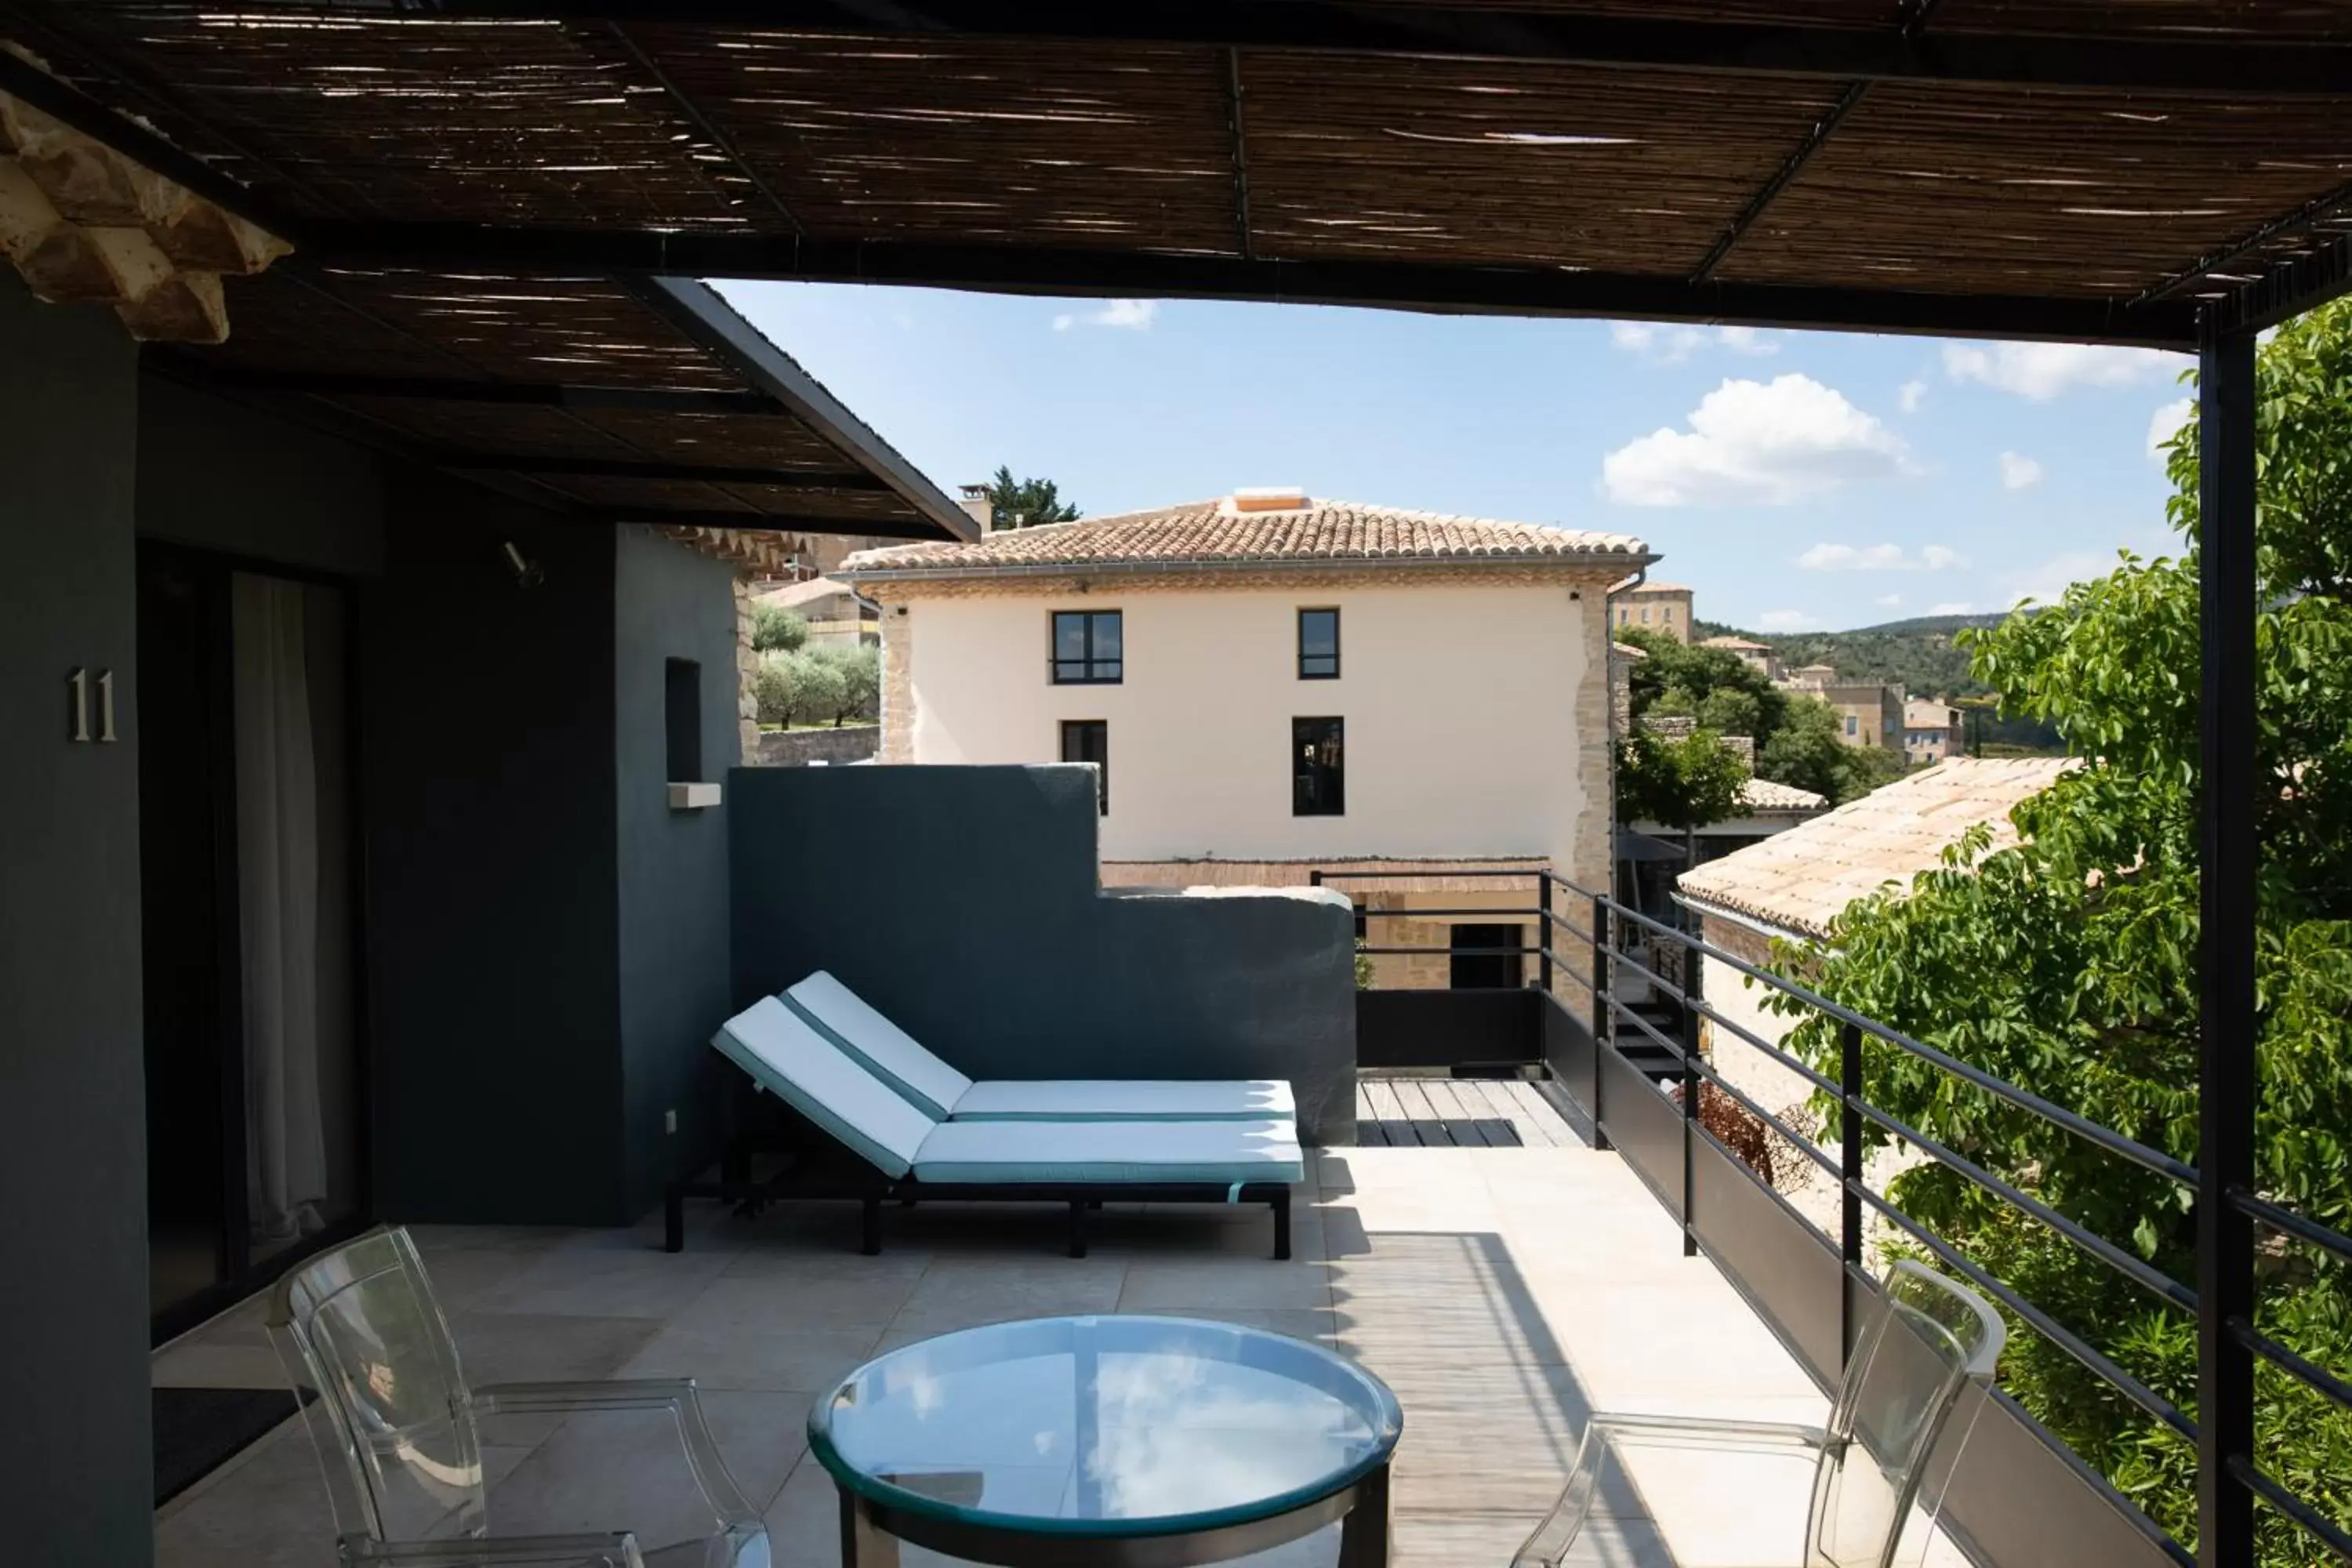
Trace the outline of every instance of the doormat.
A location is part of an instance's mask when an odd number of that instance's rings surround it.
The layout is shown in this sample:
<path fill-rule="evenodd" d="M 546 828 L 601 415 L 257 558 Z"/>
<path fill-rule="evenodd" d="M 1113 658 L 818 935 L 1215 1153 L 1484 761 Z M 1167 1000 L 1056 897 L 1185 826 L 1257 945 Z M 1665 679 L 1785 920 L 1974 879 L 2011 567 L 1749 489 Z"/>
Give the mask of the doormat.
<path fill-rule="evenodd" d="M 290 1390 L 157 1387 L 152 1390 L 152 1416 L 155 1504 L 159 1508 L 275 1427 L 299 1407 Z M 301 1396 L 304 1405 L 315 1398 L 315 1392 L 306 1389 Z"/>

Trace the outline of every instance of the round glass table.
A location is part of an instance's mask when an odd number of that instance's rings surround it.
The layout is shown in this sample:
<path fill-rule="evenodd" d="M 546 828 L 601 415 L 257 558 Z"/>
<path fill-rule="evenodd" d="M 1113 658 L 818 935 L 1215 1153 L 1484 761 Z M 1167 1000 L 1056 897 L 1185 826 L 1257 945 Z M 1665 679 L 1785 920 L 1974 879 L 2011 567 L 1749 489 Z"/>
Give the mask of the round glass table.
<path fill-rule="evenodd" d="M 1342 1568 L 1375 1568 L 1388 1560 L 1388 1466 L 1402 1426 L 1399 1404 L 1383 1383 L 1343 1357 L 1305 1342 L 1231 1324 L 1171 1318 L 1106 1316 L 1021 1321 L 952 1333 L 903 1347 L 858 1368 L 811 1410 L 810 1447 L 839 1489 L 844 1568 L 890 1568 L 901 1540 L 976 1562 L 1039 1568 L 1075 1564 L 1170 1568 L 1223 1561 L 1282 1544 L 1340 1520 Z"/>

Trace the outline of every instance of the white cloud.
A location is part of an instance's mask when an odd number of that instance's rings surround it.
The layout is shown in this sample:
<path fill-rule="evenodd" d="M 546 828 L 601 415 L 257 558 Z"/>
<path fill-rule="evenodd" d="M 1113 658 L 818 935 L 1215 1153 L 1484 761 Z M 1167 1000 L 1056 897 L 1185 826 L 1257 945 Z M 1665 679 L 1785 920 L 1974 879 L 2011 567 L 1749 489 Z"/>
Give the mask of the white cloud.
<path fill-rule="evenodd" d="M 2037 566 L 2010 577 L 2012 599 L 2029 597 L 2041 604 L 2054 604 L 2062 598 L 2065 588 L 2072 583 L 2106 575 L 2116 568 L 2116 560 L 2114 552 L 2070 552 L 2054 556 Z"/>
<path fill-rule="evenodd" d="M 2167 445 L 2182 427 L 2198 416 L 2198 405 L 2195 397 L 2183 397 L 2163 405 L 2153 412 L 2147 431 L 2147 450 L 2150 458 L 2160 463 L 2168 459 Z"/>
<path fill-rule="evenodd" d="M 1794 631 L 1820 624 L 1815 617 L 1804 612 L 1794 610 L 1777 610 L 1764 613 L 1758 617 L 1759 629 L 1776 631 Z"/>
<path fill-rule="evenodd" d="M 1779 353 L 1780 343 L 1753 327 L 1727 326 L 1710 331 L 1696 326 L 1617 321 L 1612 325 L 1612 345 L 1661 363 L 1680 363 L 1708 346 L 1718 346 L 1733 353 L 1748 356 L 1768 355 Z"/>
<path fill-rule="evenodd" d="M 1794 563 L 1802 569 L 1821 571 L 1874 571 L 1947 570 L 1968 565 L 1966 559 L 1948 547 L 1937 544 L 1926 545 L 1916 557 L 1894 542 L 1863 546 L 1824 542 L 1809 548 Z"/>
<path fill-rule="evenodd" d="M 1661 428 L 1605 455 L 1602 474 L 1603 490 L 1613 500 L 1638 506 L 1786 504 L 1853 482 L 1892 477 L 1907 468 L 1906 445 L 1877 418 L 1856 408 L 1839 393 L 1801 374 L 1787 374 L 1768 383 L 1728 378 L 1705 396 L 1688 417 L 1688 430 Z"/>
<path fill-rule="evenodd" d="M 1939 603 L 1930 606 L 1927 614 L 1932 616 L 1964 615 L 1972 613 L 1972 606 L 1969 602 L 1963 601 Z"/>
<path fill-rule="evenodd" d="M 2043 467 L 2039 461 L 2014 452 L 2004 450 L 1999 456 L 1999 466 L 2003 488 L 2011 490 L 2021 490 L 2037 484 L 2044 476 Z"/>
<path fill-rule="evenodd" d="M 1914 379 L 1903 384 L 1896 394 L 1899 409 L 1906 415 L 1917 412 L 1923 402 L 1928 388 L 1925 380 Z"/>
<path fill-rule="evenodd" d="M 1899 606 L 1903 602 L 1901 594 L 1888 594 L 1875 598 L 1874 603 L 1882 606 L 1891 607 Z"/>
<path fill-rule="evenodd" d="M 1079 325 L 1140 331 L 1149 331 L 1157 317 L 1158 301 L 1148 300 L 1115 299 L 1106 302 L 1100 309 L 1089 312 L 1058 314 L 1053 320 L 1053 330 L 1065 332 Z"/>
<path fill-rule="evenodd" d="M 2054 343 L 2001 343 L 1990 348 L 1949 343 L 1942 350 L 1945 373 L 1955 381 L 1979 383 L 2035 401 L 2048 401 L 2074 384 L 2110 387 L 2137 384 L 2165 373 L 2174 363 L 2157 352 L 2113 346 Z"/>

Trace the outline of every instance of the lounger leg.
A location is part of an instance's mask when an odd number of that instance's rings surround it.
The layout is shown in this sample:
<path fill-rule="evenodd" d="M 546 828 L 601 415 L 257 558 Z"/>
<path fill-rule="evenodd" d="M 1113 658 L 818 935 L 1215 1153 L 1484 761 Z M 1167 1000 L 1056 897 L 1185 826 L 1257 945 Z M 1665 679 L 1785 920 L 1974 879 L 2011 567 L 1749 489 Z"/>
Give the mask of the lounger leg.
<path fill-rule="evenodd" d="M 674 1181 L 667 1184 L 665 1194 L 665 1251 L 673 1254 L 682 1252 L 684 1245 L 683 1194 L 680 1183 Z"/>
<path fill-rule="evenodd" d="M 1290 1192 L 1286 1186 L 1270 1201 L 1274 1220 L 1275 1233 L 1274 1256 L 1276 1260 L 1289 1260 L 1292 1257 Z"/>
<path fill-rule="evenodd" d="M 1085 1258 L 1087 1255 L 1087 1244 L 1086 1217 L 1089 1205 L 1085 1200 L 1072 1200 L 1069 1205 L 1069 1243 L 1068 1255 L 1073 1258 Z"/>
<path fill-rule="evenodd" d="M 862 1222 L 861 1252 L 866 1256 L 877 1256 L 882 1251 L 881 1236 L 881 1201 L 879 1195 L 866 1197 L 862 1202 Z"/>

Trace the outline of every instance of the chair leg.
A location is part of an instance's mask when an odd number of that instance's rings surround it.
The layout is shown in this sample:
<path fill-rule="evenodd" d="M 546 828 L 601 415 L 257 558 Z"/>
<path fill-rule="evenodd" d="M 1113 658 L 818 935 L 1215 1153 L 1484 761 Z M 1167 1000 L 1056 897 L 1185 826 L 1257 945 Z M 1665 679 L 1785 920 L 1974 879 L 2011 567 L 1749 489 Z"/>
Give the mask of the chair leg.
<path fill-rule="evenodd" d="M 881 1232 L 881 1200 L 879 1196 L 870 1196 L 862 1200 L 861 1253 L 866 1256 L 877 1256 L 882 1251 Z"/>
<path fill-rule="evenodd" d="M 665 1252 L 674 1254 L 682 1252 L 684 1244 L 683 1193 L 679 1183 L 673 1181 L 667 1185 L 665 1195 Z"/>
<path fill-rule="evenodd" d="M 1069 1205 L 1069 1238 L 1068 1256 L 1075 1259 L 1087 1257 L 1087 1242 L 1086 1218 L 1090 1205 L 1083 1200 L 1072 1200 Z"/>
<path fill-rule="evenodd" d="M 1286 1186 L 1270 1202 L 1275 1226 L 1274 1256 L 1276 1260 L 1290 1260 L 1292 1256 L 1291 1215 L 1291 1194 Z"/>

